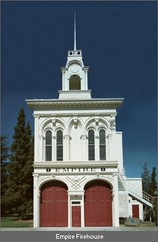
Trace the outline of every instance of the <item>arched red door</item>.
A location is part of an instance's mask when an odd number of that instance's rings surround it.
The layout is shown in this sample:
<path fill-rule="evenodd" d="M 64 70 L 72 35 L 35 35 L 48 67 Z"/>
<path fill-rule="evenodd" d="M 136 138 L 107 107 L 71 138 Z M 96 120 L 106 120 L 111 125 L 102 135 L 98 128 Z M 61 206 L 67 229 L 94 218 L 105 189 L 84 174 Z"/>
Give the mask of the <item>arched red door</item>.
<path fill-rule="evenodd" d="M 85 226 L 112 226 L 112 203 L 111 188 L 109 184 L 103 181 L 99 180 L 95 180 L 86 184 L 85 189 Z"/>
<path fill-rule="evenodd" d="M 67 187 L 65 184 L 59 181 L 51 181 L 44 184 L 41 189 L 41 193 L 40 210 L 40 226 L 43 227 L 49 227 L 60 226 L 67 227 L 68 225 L 68 204 Z"/>

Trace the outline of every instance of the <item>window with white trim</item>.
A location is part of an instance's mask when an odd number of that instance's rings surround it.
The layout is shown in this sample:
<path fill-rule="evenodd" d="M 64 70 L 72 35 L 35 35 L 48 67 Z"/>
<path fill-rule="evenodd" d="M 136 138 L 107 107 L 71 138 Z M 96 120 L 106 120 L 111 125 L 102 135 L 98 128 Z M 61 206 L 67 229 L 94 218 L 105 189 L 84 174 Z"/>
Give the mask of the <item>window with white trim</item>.
<path fill-rule="evenodd" d="M 88 159 L 91 160 L 95 160 L 95 141 L 94 130 L 89 130 L 88 133 Z"/>
<path fill-rule="evenodd" d="M 52 132 L 49 130 L 46 131 L 46 136 L 45 149 L 45 153 L 46 161 L 51 161 L 52 159 Z"/>
<path fill-rule="evenodd" d="M 62 161 L 63 159 L 63 134 L 62 130 L 58 130 L 57 133 L 57 141 L 56 146 L 57 144 L 57 151 L 56 149 L 57 155 L 57 161 Z"/>
<path fill-rule="evenodd" d="M 105 160 L 106 158 L 106 141 L 105 130 L 103 129 L 102 128 L 99 132 L 99 146 L 100 160 Z"/>

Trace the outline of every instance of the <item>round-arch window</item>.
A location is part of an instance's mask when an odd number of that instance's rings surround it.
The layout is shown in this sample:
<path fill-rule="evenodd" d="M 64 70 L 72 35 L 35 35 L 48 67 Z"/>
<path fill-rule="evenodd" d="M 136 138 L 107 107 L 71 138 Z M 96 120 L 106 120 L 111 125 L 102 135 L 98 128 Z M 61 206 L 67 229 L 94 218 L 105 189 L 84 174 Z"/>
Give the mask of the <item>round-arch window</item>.
<path fill-rule="evenodd" d="M 63 134 L 62 130 L 58 130 L 57 133 L 57 161 L 62 161 L 63 159 Z"/>
<path fill-rule="evenodd" d="M 49 130 L 47 130 L 46 133 L 46 150 L 45 148 L 46 156 L 46 161 L 51 161 L 52 159 L 52 132 Z"/>
<path fill-rule="evenodd" d="M 95 160 L 95 141 L 94 134 L 94 130 L 89 130 L 88 133 L 88 159 L 91 160 Z"/>
<path fill-rule="evenodd" d="M 105 160 L 106 158 L 106 141 L 105 130 L 103 129 L 102 128 L 99 132 L 99 142 L 100 156 L 100 160 Z"/>
<path fill-rule="evenodd" d="M 80 90 L 81 88 L 81 84 L 80 77 L 77 75 L 72 75 L 70 78 L 70 82 L 69 89 L 72 90 Z"/>

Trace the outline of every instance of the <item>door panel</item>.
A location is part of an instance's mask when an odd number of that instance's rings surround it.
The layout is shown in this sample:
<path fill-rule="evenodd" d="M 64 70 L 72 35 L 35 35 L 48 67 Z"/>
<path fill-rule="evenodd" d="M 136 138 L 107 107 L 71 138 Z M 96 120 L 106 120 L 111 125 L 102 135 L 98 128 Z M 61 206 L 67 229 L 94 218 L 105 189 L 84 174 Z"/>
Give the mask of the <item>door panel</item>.
<path fill-rule="evenodd" d="M 110 185 L 105 182 L 96 180 L 96 181 L 89 182 L 85 187 L 85 226 L 112 226 L 112 204 L 111 189 Z"/>
<path fill-rule="evenodd" d="M 40 212 L 40 226 L 46 227 L 49 226 L 68 226 L 68 204 L 67 191 L 67 187 L 64 183 L 57 181 L 53 181 L 47 183 L 42 186 L 41 193 Z"/>
<path fill-rule="evenodd" d="M 72 227 L 81 227 L 81 206 L 72 206 Z"/>
<path fill-rule="evenodd" d="M 133 217 L 138 218 L 139 218 L 139 205 L 132 205 L 132 211 Z"/>

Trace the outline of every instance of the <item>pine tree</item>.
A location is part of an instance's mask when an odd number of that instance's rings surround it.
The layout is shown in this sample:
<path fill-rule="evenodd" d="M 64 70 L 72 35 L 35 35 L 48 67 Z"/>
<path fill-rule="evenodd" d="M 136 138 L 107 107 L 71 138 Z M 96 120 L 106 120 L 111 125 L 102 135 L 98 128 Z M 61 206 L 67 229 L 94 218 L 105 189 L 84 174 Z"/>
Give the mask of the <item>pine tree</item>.
<path fill-rule="evenodd" d="M 20 219 L 27 211 L 28 209 L 28 203 L 31 203 L 32 199 L 32 167 L 31 162 L 33 159 L 32 145 L 31 136 L 31 132 L 30 125 L 25 126 L 25 115 L 24 110 L 25 109 L 21 108 L 17 119 L 17 124 L 15 128 L 14 129 L 13 142 L 11 148 L 11 152 L 10 161 L 8 165 L 8 171 L 9 173 L 7 182 L 8 186 L 8 188 L 5 195 L 6 195 L 8 203 L 10 204 L 11 212 L 18 213 Z"/>
<path fill-rule="evenodd" d="M 152 171 L 151 175 L 147 167 L 147 163 L 145 163 L 143 169 L 142 176 L 141 174 L 142 179 L 143 191 L 144 191 L 153 197 L 153 207 L 152 209 L 147 207 L 145 207 L 145 214 L 146 212 L 145 219 L 147 220 L 151 220 L 157 224 L 157 201 L 156 194 L 157 190 L 156 173 L 156 168 L 154 167 L 153 166 Z"/>
<path fill-rule="evenodd" d="M 156 167 L 154 167 L 153 166 L 151 175 L 150 188 L 150 195 L 154 196 L 153 197 L 153 210 L 151 216 L 152 214 L 152 222 L 153 220 L 156 224 L 156 226 L 158 221 L 157 220 L 157 186 L 156 175 L 157 177 L 156 171 Z"/>
<path fill-rule="evenodd" d="M 9 149 L 8 145 L 7 138 L 6 136 L 1 136 L 1 181 L 0 185 L 1 193 L 1 214 L 4 215 L 5 215 L 7 209 L 7 205 L 5 201 L 5 195 L 4 197 L 5 192 L 7 189 L 7 161 L 9 157 Z"/>
<path fill-rule="evenodd" d="M 142 181 L 143 191 L 150 194 L 150 171 L 148 169 L 146 161 L 144 164 L 143 171 L 141 175 Z"/>
<path fill-rule="evenodd" d="M 155 195 L 157 191 L 157 187 L 156 176 L 157 176 L 156 171 L 156 167 L 154 167 L 153 166 L 151 175 L 150 188 L 150 195 L 155 196 Z"/>
<path fill-rule="evenodd" d="M 32 213 L 33 207 L 33 178 L 32 176 L 33 168 L 32 164 L 33 160 L 34 149 L 33 138 L 31 134 L 31 127 L 29 122 L 28 122 L 25 129 L 25 133 L 26 137 L 25 138 L 26 148 L 25 152 L 26 156 L 26 163 L 23 174 L 24 173 L 26 188 L 25 193 L 26 191 L 26 198 L 27 202 L 26 207 L 26 212 L 28 213 Z"/>

